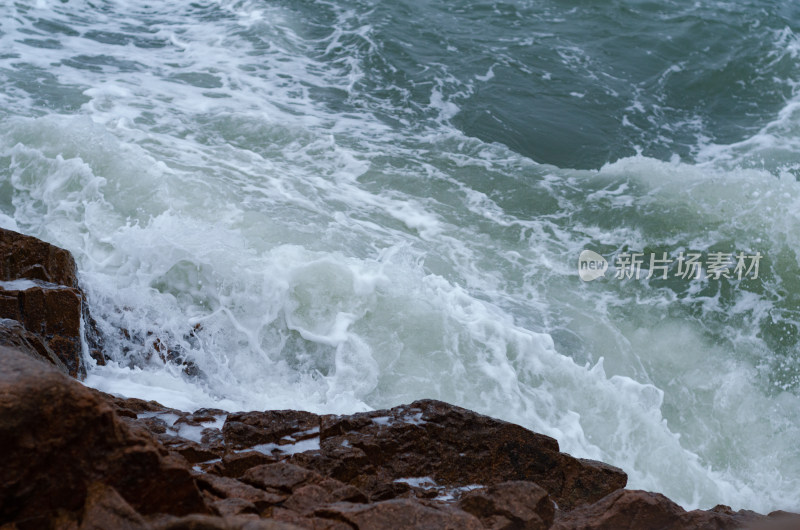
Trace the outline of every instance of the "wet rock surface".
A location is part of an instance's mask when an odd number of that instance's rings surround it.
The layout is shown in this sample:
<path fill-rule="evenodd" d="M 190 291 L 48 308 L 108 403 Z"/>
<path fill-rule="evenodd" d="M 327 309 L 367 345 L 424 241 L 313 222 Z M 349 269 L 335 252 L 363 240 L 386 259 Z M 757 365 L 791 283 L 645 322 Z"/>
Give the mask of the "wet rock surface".
<path fill-rule="evenodd" d="M 115 397 L 83 386 L 41 357 L 0 345 L 0 442 L 5 458 L 0 461 L 0 521 L 10 528 L 331 529 L 445 528 L 460 529 L 591 529 L 798 528 L 799 516 L 780 513 L 767 516 L 720 507 L 707 511 L 686 511 L 660 494 L 624 489 L 625 473 L 611 466 L 580 460 L 560 452 L 554 439 L 440 401 L 424 400 L 387 410 L 341 416 L 319 415 L 298 411 L 232 413 L 205 408 L 191 413 L 165 407 L 155 402 Z"/>
<path fill-rule="evenodd" d="M 90 498 L 90 490 L 96 482 L 113 489 L 136 511 L 144 514 L 162 512 L 180 515 L 208 510 L 187 464 L 172 455 L 146 430 L 125 422 L 100 395 L 64 375 L 48 364 L 5 347 L 0 347 L 0 443 L 4 457 L 0 462 L 0 520 L 30 522 L 41 527 L 60 514 L 80 512 Z"/>
<path fill-rule="evenodd" d="M 37 280 L 51 284 L 59 285 L 71 288 L 78 288 L 77 268 L 72 255 L 67 251 L 33 237 L 27 236 L 13 231 L 0 228 L 0 281 L 11 281 L 19 279 Z"/>
<path fill-rule="evenodd" d="M 486 485 L 515 480 L 525 480 L 538 483 L 547 490 L 558 505 L 565 509 L 596 501 L 609 493 L 625 486 L 628 477 L 620 470 L 600 463 L 577 459 L 560 452 L 556 440 L 520 427 L 438 401 L 425 400 L 387 410 L 343 416 L 319 416 L 293 411 L 274 411 L 229 415 L 223 430 L 226 443 L 236 448 L 257 447 L 272 455 L 285 455 L 292 462 L 358 487 L 375 500 L 392 498 L 402 493 L 403 487 L 394 486 L 399 481 L 407 485 L 426 477 L 432 486 L 428 488 L 444 492 L 477 484 Z M 425 489 L 417 482 L 416 489 Z"/>
<path fill-rule="evenodd" d="M 561 514 L 551 530 L 609 530 L 660 529 L 668 530 L 705 529 L 731 530 L 736 529 L 783 529 L 800 528 L 800 516 L 787 514 L 783 516 L 764 516 L 745 510 L 734 512 L 729 507 L 719 506 L 707 511 L 697 510 L 688 512 L 661 494 L 637 490 L 618 490 L 594 504 L 577 509 L 569 513 Z"/>
<path fill-rule="evenodd" d="M 88 315 L 82 292 L 79 288 L 75 261 L 69 252 L 34 238 L 0 228 L 0 320 L 0 344 L 14 345 L 6 336 L 10 334 L 20 335 L 14 328 L 18 325 L 35 337 L 36 351 L 74 377 L 83 377 L 85 373 L 82 357 L 81 318 Z"/>
<path fill-rule="evenodd" d="M 40 336 L 30 332 L 21 324 L 16 320 L 4 318 L 0 320 L 0 346 L 4 346 L 15 349 L 35 359 L 41 359 L 51 364 L 61 372 L 68 375 L 69 370 L 49 346 Z"/>
<path fill-rule="evenodd" d="M 782 512 L 765 515 L 719 506 L 709 511 L 686 511 L 659 493 L 623 489 L 628 479 L 622 470 L 600 462 L 575 458 L 560 451 L 556 439 L 440 401 L 422 400 L 386 410 L 338 416 L 291 410 L 229 413 L 209 408 L 189 412 L 171 409 L 153 401 L 122 398 L 85 387 L 73 378 L 82 374 L 80 349 L 73 351 L 80 343 L 80 319 L 88 320 L 72 259 L 65 251 L 9 231 L 0 231 L 0 464 L 0 528 L 5 529 L 310 529 L 529 529 L 586 530 L 737 528 L 786 530 L 800 528 L 800 516 Z"/>

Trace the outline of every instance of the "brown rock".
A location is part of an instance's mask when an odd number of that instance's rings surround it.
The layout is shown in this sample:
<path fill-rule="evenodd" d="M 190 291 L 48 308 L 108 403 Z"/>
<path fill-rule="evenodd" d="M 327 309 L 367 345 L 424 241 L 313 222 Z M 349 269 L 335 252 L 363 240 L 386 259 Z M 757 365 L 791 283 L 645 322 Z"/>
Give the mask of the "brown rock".
<path fill-rule="evenodd" d="M 661 494 L 635 490 L 618 490 L 594 504 L 582 507 L 563 515 L 552 525 L 552 530 L 630 530 L 649 529 L 672 530 L 692 530 L 701 529 L 728 530 L 747 528 L 768 528 L 763 525 L 766 518 L 752 512 L 735 512 L 728 510 L 693 511 L 688 512 Z"/>
<path fill-rule="evenodd" d="M 42 281 L 73 288 L 78 288 L 77 269 L 72 255 L 65 250 L 35 238 L 12 231 L 0 228 L 0 281 L 9 281 L 23 278 Z"/>
<path fill-rule="evenodd" d="M 220 458 L 220 454 L 216 451 L 207 448 L 194 442 L 189 441 L 185 441 L 177 446 L 173 449 L 188 461 L 193 464 L 206 462 Z"/>
<path fill-rule="evenodd" d="M 333 479 L 325 479 L 317 484 L 309 484 L 295 489 L 290 497 L 283 503 L 283 507 L 305 515 L 309 515 L 323 505 L 338 502 L 367 503 L 368 499 L 363 493 L 354 487 L 345 484 Z"/>
<path fill-rule="evenodd" d="M 241 449 L 269 443 L 280 445 L 320 436 L 320 447 L 289 456 L 274 453 L 276 458 L 284 458 L 303 467 L 309 467 L 368 492 L 373 500 L 392 498 L 410 489 L 395 487 L 397 479 L 431 476 L 439 485 L 452 488 L 472 484 L 492 484 L 512 480 L 534 481 L 547 490 L 563 510 L 595 501 L 626 484 L 627 476 L 619 469 L 599 462 L 577 459 L 559 452 L 557 442 L 549 437 L 531 432 L 519 426 L 497 420 L 437 401 L 425 400 L 392 409 L 347 416 L 320 416 L 300 411 L 274 411 L 230 414 L 223 428 L 226 444 Z M 437 492 L 418 489 L 412 491 L 419 497 L 435 496 Z"/>
<path fill-rule="evenodd" d="M 318 485 L 312 484 L 298 488 L 287 500 L 283 505 L 285 508 L 304 515 L 310 514 L 323 505 L 342 500 L 344 499 L 337 499 L 333 496 L 324 488 Z"/>
<path fill-rule="evenodd" d="M 23 283 L 17 288 L 8 287 L 17 283 L 0 285 L 0 318 L 13 319 L 23 325 L 25 329 L 39 337 L 66 367 L 72 377 L 84 377 L 85 369 L 82 364 L 81 326 L 82 302 L 82 294 L 78 289 L 62 287 L 51 284 L 43 284 Z"/>
<path fill-rule="evenodd" d="M 83 303 L 83 295 L 78 286 L 77 272 L 74 260 L 69 252 L 34 238 L 0 228 L 0 283 L 0 317 L 17 321 L 29 331 L 38 336 L 58 358 L 73 377 L 83 377 L 86 369 L 82 366 L 81 323 L 82 314 L 89 320 L 88 310 Z M 93 332 L 91 344 L 97 343 L 97 336 Z"/>
<path fill-rule="evenodd" d="M 166 448 L 180 455 L 192 464 L 201 463 L 216 460 L 220 460 L 224 452 L 224 448 L 195 442 L 178 437 L 172 436 L 167 436 L 168 439 L 162 441 Z"/>
<path fill-rule="evenodd" d="M 256 506 L 252 503 L 243 499 L 237 498 L 227 498 L 209 502 L 214 513 L 222 517 L 228 517 L 238 515 L 243 515 L 250 514 L 259 515 L 260 512 Z"/>
<path fill-rule="evenodd" d="M 109 529 L 122 530 L 144 530 L 150 528 L 142 516 L 135 511 L 114 489 L 98 482 L 91 485 L 88 489 L 88 495 L 84 509 L 80 530 L 105 530 Z"/>
<path fill-rule="evenodd" d="M 557 502 L 560 508 L 565 511 L 584 504 L 598 500 L 609 493 L 625 487 L 627 480 L 627 475 L 616 467 L 599 461 L 587 459 L 576 459 L 565 453 L 561 453 L 560 465 L 563 473 L 563 480 Z M 546 481 L 541 485 L 546 488 L 552 485 L 554 481 Z"/>
<path fill-rule="evenodd" d="M 91 315 L 83 293 L 79 287 L 75 261 L 69 252 L 32 237 L 0 228 L 0 282 L 13 282 L 12 284 L 0 285 L 0 318 L 10 318 L 18 321 L 29 330 L 42 338 L 65 364 L 73 376 L 83 377 L 86 371 L 81 362 L 81 339 L 79 325 L 81 316 L 85 325 L 84 338 L 90 354 L 98 363 L 104 364 L 106 359 L 102 352 L 102 341 L 97 324 Z"/>
<path fill-rule="evenodd" d="M 383 482 L 375 485 L 370 491 L 370 501 L 376 501 L 387 500 L 400 497 L 406 497 L 410 496 L 416 492 L 405 482 L 391 482 L 387 483 Z"/>
<path fill-rule="evenodd" d="M 534 481 L 546 490 L 561 509 L 568 510 L 580 505 L 591 503 L 626 485 L 627 475 L 617 468 L 597 462 L 577 459 L 560 452 L 556 440 L 515 425 L 434 400 L 423 400 L 391 409 L 344 416 L 321 416 L 320 450 L 292 455 L 289 461 L 351 484 L 366 492 L 386 495 L 386 485 L 398 479 L 414 477 L 432 477 L 438 484 L 452 487 L 476 484 L 488 485 L 515 480 Z"/>
<path fill-rule="evenodd" d="M 239 529 L 300 528 L 327 530 L 402 528 L 585 529 L 726 529 L 741 528 L 788 530 L 800 527 L 796 514 L 775 513 L 765 516 L 720 506 L 708 511 L 687 512 L 660 494 L 617 489 L 626 477 L 614 467 L 561 454 L 555 441 L 519 427 L 436 401 L 422 401 L 389 410 L 341 417 L 286 411 L 232 414 L 223 431 L 203 427 L 225 413 L 221 411 L 198 411 L 193 414 L 168 409 L 157 403 L 117 398 L 83 386 L 59 372 L 36 336 L 4 320 L 5 339 L 28 354 L 0 346 L 0 484 L 0 518 L 10 528 L 104 528 Z M 281 445 L 319 436 L 320 447 L 300 453 L 268 456 L 256 451 L 231 453 L 227 444 L 241 448 L 266 443 Z M 158 415 L 164 412 L 179 416 L 175 424 L 189 430 L 203 428 L 200 444 L 180 438 Z M 444 493 L 459 496 L 459 487 L 476 484 L 487 486 L 461 494 L 459 501 L 424 500 Z M 190 461 L 222 456 L 202 466 L 220 475 L 189 472 Z M 396 481 L 431 476 L 434 485 Z M 555 512 L 552 499 L 565 510 Z"/>
<path fill-rule="evenodd" d="M 473 530 L 483 529 L 481 522 L 473 516 L 454 507 L 443 504 L 438 505 L 411 499 L 396 499 L 370 504 L 336 503 L 315 511 L 316 516 L 344 522 L 359 530 L 399 530 L 404 529 L 427 530 Z"/>
<path fill-rule="evenodd" d="M 226 444 L 235 449 L 249 448 L 261 444 L 273 443 L 277 444 L 294 442 L 318 436 L 320 423 L 319 416 L 308 412 L 289 410 L 279 410 L 277 411 L 254 412 L 230 414 L 227 418 L 223 430 Z"/>
<path fill-rule="evenodd" d="M 635 490 L 620 490 L 611 494 L 594 504 L 574 510 L 558 520 L 552 529 L 557 530 L 580 529 L 599 529 L 618 530 L 641 528 L 666 529 L 679 528 L 680 517 L 686 513 L 682 508 L 662 495 L 653 493 Z"/>
<path fill-rule="evenodd" d="M 797 530 L 800 526 L 800 514 L 781 511 L 770 512 L 766 518 L 754 518 L 752 522 L 742 528 L 748 530 Z"/>
<path fill-rule="evenodd" d="M 164 512 L 179 515 L 206 510 L 199 491 L 187 469 L 167 456 L 148 433 L 130 428 L 116 416 L 111 407 L 83 385 L 62 375 L 46 363 L 33 360 L 14 350 L 0 346 L 0 443 L 4 458 L 0 460 L 0 520 L 11 521 L 35 517 L 49 518 L 59 511 L 78 512 L 87 498 L 89 486 L 98 481 L 112 487 L 136 510 L 142 513 Z"/>
<path fill-rule="evenodd" d="M 324 478 L 316 472 L 285 462 L 278 462 L 278 463 L 262 465 L 251 468 L 240 479 L 246 483 L 265 490 L 280 493 L 290 493 L 302 485 L 321 482 Z"/>
<path fill-rule="evenodd" d="M 189 416 L 193 422 L 204 423 L 213 422 L 217 421 L 217 418 L 221 416 L 227 416 L 228 413 L 220 409 L 201 408 L 197 410 Z"/>
<path fill-rule="evenodd" d="M 32 333 L 24 328 L 18 321 L 10 319 L 0 318 L 0 345 L 14 349 L 32 358 L 46 361 L 54 366 L 57 370 L 66 375 L 69 375 L 69 371 L 60 359 L 39 336 Z"/>
<path fill-rule="evenodd" d="M 281 503 L 286 499 L 288 495 L 284 493 L 272 493 L 249 485 L 234 479 L 207 474 L 197 476 L 198 485 L 201 489 L 209 492 L 218 497 L 225 499 L 240 499 L 249 502 L 257 509 L 259 513 L 265 511 L 270 507 Z"/>
<path fill-rule="evenodd" d="M 463 495 L 459 502 L 460 508 L 469 513 L 479 518 L 487 528 L 499 529 L 534 530 L 544 530 L 549 529 L 553 521 L 555 510 L 553 502 L 544 489 L 532 482 L 520 481 L 511 481 L 476 490 L 471 491 Z"/>
<path fill-rule="evenodd" d="M 272 514 L 271 508 L 278 505 L 297 514 L 309 516 L 318 508 L 326 504 L 343 501 L 365 503 L 368 499 L 363 493 L 354 487 L 333 479 L 326 478 L 312 471 L 283 462 L 253 467 L 242 476 L 242 482 L 234 479 L 209 475 L 198 476 L 198 480 L 201 488 L 219 497 L 243 499 L 254 504 L 262 515 Z"/>
<path fill-rule="evenodd" d="M 221 461 L 204 467 L 205 471 L 218 475 L 236 478 L 240 477 L 248 470 L 257 466 L 277 462 L 276 458 L 269 456 L 257 451 L 247 451 L 240 453 L 229 453 L 223 456 Z"/>
<path fill-rule="evenodd" d="M 97 391 L 107 401 L 114 407 L 118 414 L 136 417 L 140 414 L 145 413 L 157 413 L 170 412 L 178 414 L 181 412 L 169 408 L 155 401 L 147 401 L 136 398 L 127 398 L 115 396 Z"/>
<path fill-rule="evenodd" d="M 292 510 L 276 507 L 272 512 L 271 517 L 277 521 L 282 521 L 294 524 L 302 528 L 309 530 L 353 530 L 353 526 L 345 522 L 313 516 L 304 516 Z"/>
<path fill-rule="evenodd" d="M 244 515 L 228 517 L 219 517 L 204 515 L 194 514 L 178 518 L 169 518 L 156 522 L 153 527 L 159 530 L 301 530 L 298 526 L 285 522 L 279 521 L 258 519 L 251 516 Z"/>

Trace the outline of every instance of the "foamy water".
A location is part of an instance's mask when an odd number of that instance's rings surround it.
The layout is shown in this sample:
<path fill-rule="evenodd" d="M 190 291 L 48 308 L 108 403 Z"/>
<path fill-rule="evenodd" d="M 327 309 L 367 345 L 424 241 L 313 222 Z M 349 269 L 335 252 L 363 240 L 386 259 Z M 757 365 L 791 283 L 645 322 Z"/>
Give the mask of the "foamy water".
<path fill-rule="evenodd" d="M 364 2 L 267 3 L 250 1 L 164 2 L 146 8 L 134 1 L 40 2 L 0 7 L 0 225 L 45 239 L 73 251 L 111 363 L 90 367 L 86 383 L 109 392 L 155 400 L 185 410 L 211 406 L 231 410 L 286 408 L 343 413 L 393 406 L 421 398 L 443 399 L 556 437 L 564 451 L 613 463 L 629 473 L 629 486 L 662 492 L 688 508 L 725 504 L 765 512 L 800 507 L 798 316 L 799 233 L 796 135 L 799 125 L 793 82 L 798 39 L 773 11 L 747 37 L 761 46 L 745 81 L 752 91 L 729 89 L 735 119 L 716 107 L 712 91 L 674 78 L 715 71 L 694 54 L 667 59 L 661 72 L 648 73 L 655 59 L 612 56 L 641 68 L 625 78 L 617 63 L 603 63 L 583 25 L 600 20 L 598 11 L 520 4 L 455 3 L 454 11 L 425 4 L 386 6 Z M 577 274 L 577 256 L 588 247 L 610 258 L 624 250 L 758 252 L 765 256 L 760 281 L 602 280 L 583 284 Z M 750 17 L 742 6 L 720 11 L 700 3 L 689 13 L 677 9 L 660 20 L 681 41 L 686 18 L 716 26 L 715 16 Z M 675 102 L 682 96 L 708 99 L 702 110 Z M 618 13 L 604 22 L 616 32 L 625 19 Z M 161 343 L 174 352 L 165 363 Z"/>

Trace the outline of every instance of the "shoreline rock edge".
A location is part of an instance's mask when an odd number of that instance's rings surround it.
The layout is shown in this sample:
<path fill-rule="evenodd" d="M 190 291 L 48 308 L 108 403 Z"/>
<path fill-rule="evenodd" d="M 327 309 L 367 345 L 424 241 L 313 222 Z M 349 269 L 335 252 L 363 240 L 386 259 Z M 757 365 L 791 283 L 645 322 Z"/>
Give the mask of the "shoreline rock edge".
<path fill-rule="evenodd" d="M 710 510 L 686 511 L 661 494 L 625 489 L 628 477 L 617 467 L 560 453 L 556 439 L 440 401 L 422 400 L 390 409 L 340 416 L 315 414 L 294 410 L 228 413 L 210 408 L 189 412 L 170 409 L 155 402 L 117 397 L 84 386 L 76 380 L 84 376 L 79 322 L 90 319 L 73 258 L 68 252 L 28 236 L 0 229 L 0 449 L 0 528 L 257 529 L 261 528 L 366 529 L 400 528 L 585 529 L 800 529 L 800 515 L 780 512 L 765 515 L 718 506 Z M 91 337 L 94 354 L 102 347 L 98 337 Z"/>

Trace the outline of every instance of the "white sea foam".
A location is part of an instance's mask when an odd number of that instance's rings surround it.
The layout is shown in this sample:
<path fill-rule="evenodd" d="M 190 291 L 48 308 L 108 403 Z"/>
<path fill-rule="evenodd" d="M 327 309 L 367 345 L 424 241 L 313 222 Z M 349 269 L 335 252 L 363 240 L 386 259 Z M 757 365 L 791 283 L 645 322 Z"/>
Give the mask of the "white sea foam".
<path fill-rule="evenodd" d="M 22 279 L 17 280 L 9 281 L 0 281 L 0 289 L 9 290 L 26 290 L 40 286 L 36 282 L 32 280 Z"/>
<path fill-rule="evenodd" d="M 314 438 L 310 438 L 286 444 L 279 444 L 273 443 L 256 445 L 247 450 L 255 450 L 267 455 L 273 455 L 273 453 L 281 453 L 287 455 L 291 455 L 308 451 L 320 451 L 320 440 L 319 436 Z"/>

